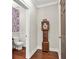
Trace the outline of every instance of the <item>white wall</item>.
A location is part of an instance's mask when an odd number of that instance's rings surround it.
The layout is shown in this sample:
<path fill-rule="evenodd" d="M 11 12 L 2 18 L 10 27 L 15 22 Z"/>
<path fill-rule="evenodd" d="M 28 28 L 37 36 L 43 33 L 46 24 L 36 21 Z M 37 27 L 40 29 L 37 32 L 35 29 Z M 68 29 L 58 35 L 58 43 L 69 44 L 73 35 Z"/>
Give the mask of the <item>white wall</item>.
<path fill-rule="evenodd" d="M 33 6 L 32 8 L 31 14 L 30 21 L 31 19 L 30 24 L 30 42 L 29 40 L 30 47 L 29 45 L 30 49 L 30 52 L 32 55 L 37 48 L 37 24 L 36 19 L 37 21 L 36 16 L 37 18 L 36 11 L 37 11 Z"/>
<path fill-rule="evenodd" d="M 12 32 L 12 36 L 15 37 L 20 37 L 19 41 L 20 40 L 24 42 L 23 46 L 26 47 L 26 40 L 25 36 L 26 32 L 26 9 L 21 6 L 15 2 L 13 0 L 13 2 L 12 6 L 17 9 L 18 9 L 20 13 L 20 18 L 19 16 L 20 21 L 19 19 L 20 23 L 20 31 L 18 32 Z"/>
<path fill-rule="evenodd" d="M 37 30 L 38 34 L 37 32 L 38 38 L 37 36 L 38 44 L 38 49 L 42 49 L 42 42 L 43 38 L 42 37 L 43 35 L 42 34 L 41 27 L 41 23 L 42 19 L 47 18 L 50 24 L 49 35 L 49 39 L 48 37 L 49 41 L 49 46 L 51 51 L 55 51 L 54 50 L 58 51 L 59 49 L 59 37 L 58 39 L 59 35 L 59 9 L 57 8 L 59 8 L 57 4 L 56 5 L 52 5 L 47 7 L 41 8 L 38 9 L 38 15 L 37 22 L 38 26 L 37 24 L 38 29 L 37 27 L 38 31 Z"/>

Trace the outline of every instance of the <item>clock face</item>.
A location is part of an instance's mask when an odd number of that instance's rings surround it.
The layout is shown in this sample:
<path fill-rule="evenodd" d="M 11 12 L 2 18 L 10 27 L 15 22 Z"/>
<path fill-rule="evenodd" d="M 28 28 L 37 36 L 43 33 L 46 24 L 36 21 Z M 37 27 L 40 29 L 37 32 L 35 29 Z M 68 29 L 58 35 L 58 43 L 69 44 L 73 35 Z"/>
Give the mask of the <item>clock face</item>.
<path fill-rule="evenodd" d="M 47 29 L 48 27 L 47 23 L 44 23 L 43 25 L 43 29 Z"/>

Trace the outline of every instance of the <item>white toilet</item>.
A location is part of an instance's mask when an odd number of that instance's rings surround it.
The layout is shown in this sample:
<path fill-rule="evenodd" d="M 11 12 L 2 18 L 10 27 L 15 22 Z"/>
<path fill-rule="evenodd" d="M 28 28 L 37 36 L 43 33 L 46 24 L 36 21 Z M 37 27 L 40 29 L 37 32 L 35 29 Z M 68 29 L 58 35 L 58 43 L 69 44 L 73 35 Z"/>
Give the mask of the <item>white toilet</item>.
<path fill-rule="evenodd" d="M 18 50 L 22 50 L 23 42 L 24 41 L 21 41 L 19 37 L 13 37 L 14 39 L 14 48 L 16 48 Z"/>

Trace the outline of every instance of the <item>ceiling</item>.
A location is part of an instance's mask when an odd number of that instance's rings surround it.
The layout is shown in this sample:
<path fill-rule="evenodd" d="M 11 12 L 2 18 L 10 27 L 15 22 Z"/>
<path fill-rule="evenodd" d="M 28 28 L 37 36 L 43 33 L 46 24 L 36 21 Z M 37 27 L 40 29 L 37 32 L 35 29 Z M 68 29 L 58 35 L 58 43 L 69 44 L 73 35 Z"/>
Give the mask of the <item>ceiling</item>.
<path fill-rule="evenodd" d="M 49 4 L 55 2 L 59 1 L 57 0 L 32 0 L 35 5 L 37 6 Z"/>

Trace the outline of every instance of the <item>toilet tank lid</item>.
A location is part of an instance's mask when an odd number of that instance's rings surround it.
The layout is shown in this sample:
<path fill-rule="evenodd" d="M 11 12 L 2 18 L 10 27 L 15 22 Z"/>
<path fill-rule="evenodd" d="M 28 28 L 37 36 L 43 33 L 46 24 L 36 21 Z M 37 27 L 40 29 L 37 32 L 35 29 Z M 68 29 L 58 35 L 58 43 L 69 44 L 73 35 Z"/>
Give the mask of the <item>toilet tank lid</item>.
<path fill-rule="evenodd" d="M 15 39 L 19 39 L 19 37 L 12 37 Z"/>

